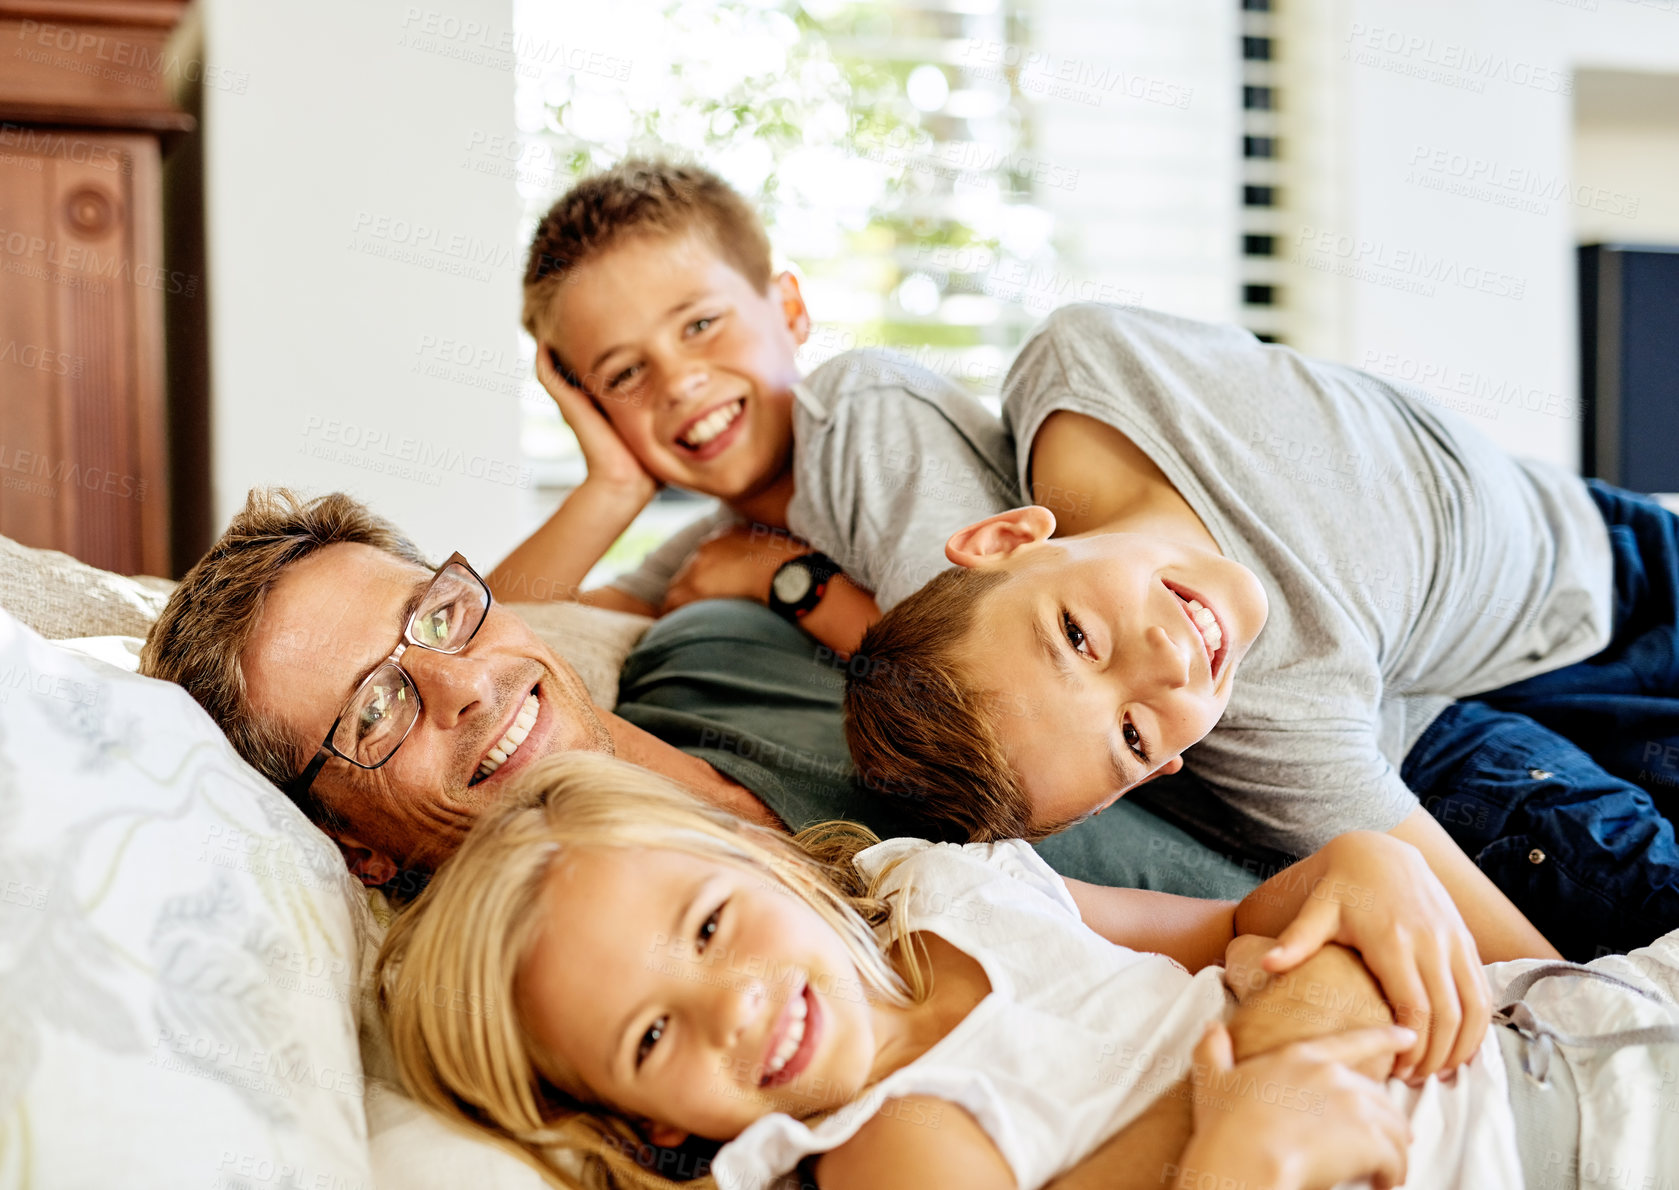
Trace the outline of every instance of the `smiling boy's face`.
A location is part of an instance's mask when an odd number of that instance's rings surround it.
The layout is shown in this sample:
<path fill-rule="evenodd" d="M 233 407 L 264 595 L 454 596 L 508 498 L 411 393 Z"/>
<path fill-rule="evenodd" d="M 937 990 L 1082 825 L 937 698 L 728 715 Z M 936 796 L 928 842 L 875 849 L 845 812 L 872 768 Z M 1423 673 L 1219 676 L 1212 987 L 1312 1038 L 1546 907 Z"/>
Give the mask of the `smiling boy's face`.
<path fill-rule="evenodd" d="M 545 342 L 604 412 L 641 465 L 662 482 L 734 502 L 759 494 L 787 472 L 792 450 L 791 388 L 800 379 L 794 353 L 808 335 L 809 320 L 794 278 L 782 273 L 761 293 L 699 233 L 633 235 L 575 270 L 553 298 L 544 330 Z"/>
<path fill-rule="evenodd" d="M 1021 526 L 1011 535 L 952 538 L 951 558 L 959 564 L 1003 569 L 1010 580 L 986 593 L 976 607 L 962 666 L 966 680 L 982 690 L 1005 692 L 993 728 L 1030 801 L 1033 827 L 1059 829 L 1103 808 L 1145 780 L 1179 771 L 1183 751 L 1209 733 L 1229 702 L 1237 668 L 1266 620 L 1268 607 L 1263 589 L 1252 571 L 1212 550 L 1151 534 L 1119 532 L 1050 540 L 1054 520 L 1043 510 L 1026 509 L 989 519 L 1017 518 Z"/>

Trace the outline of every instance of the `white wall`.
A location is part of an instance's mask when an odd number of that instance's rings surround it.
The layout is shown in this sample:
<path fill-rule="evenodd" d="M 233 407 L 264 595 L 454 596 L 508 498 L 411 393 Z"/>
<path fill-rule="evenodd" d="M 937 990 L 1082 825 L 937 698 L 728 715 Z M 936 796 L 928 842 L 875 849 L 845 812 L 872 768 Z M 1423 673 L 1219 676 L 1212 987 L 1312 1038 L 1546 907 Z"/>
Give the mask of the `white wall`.
<path fill-rule="evenodd" d="M 1578 460 L 1575 244 L 1588 223 L 1594 238 L 1604 231 L 1605 213 L 1590 211 L 1597 195 L 1637 193 L 1650 179 L 1609 175 L 1611 154 L 1574 161 L 1574 72 L 1587 68 L 1679 73 L 1679 0 L 1356 0 L 1332 6 L 1331 35 L 1341 42 L 1341 86 L 1348 112 L 1340 155 L 1347 198 L 1329 240 L 1298 230 L 1290 251 L 1355 271 L 1334 281 L 1346 315 L 1338 355 L 1371 370 L 1418 375 L 1508 449 L 1574 467 Z M 1624 227 L 1622 240 L 1652 240 L 1672 231 L 1638 215 L 1608 219 Z M 1572 197 L 1550 197 L 1560 182 Z"/>
<path fill-rule="evenodd" d="M 523 245 L 517 241 L 514 181 L 506 172 L 478 172 L 482 145 L 513 130 L 512 37 L 511 0 L 442 0 L 442 7 L 391 0 L 300 0 L 284 4 L 206 0 L 207 60 L 249 78 L 244 90 L 210 88 L 205 96 L 215 522 L 218 531 L 254 484 L 286 484 L 313 492 L 348 489 L 400 524 L 434 557 L 460 548 L 483 568 L 514 545 L 525 470 L 518 444 L 517 304 Z"/>
<path fill-rule="evenodd" d="M 1656 74 L 1622 71 L 1584 70 L 1576 72 L 1574 168 L 1579 177 L 1613 179 L 1617 188 L 1606 193 L 1593 193 L 1591 205 L 1576 204 L 1576 225 L 1583 242 L 1657 242 L 1679 245 L 1679 73 Z"/>

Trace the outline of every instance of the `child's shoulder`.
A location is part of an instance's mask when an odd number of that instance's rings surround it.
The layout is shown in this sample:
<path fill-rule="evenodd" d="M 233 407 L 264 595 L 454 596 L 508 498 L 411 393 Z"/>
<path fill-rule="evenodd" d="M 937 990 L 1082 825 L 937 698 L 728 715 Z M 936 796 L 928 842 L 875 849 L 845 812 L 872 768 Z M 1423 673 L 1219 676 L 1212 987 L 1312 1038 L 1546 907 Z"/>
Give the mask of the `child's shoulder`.
<path fill-rule="evenodd" d="M 1030 374 L 1039 373 L 1052 362 L 1057 372 L 1068 372 L 1101 382 L 1111 381 L 1115 366 L 1128 362 L 1143 368 L 1173 366 L 1214 355 L 1225 358 L 1232 352 L 1247 353 L 1263 347 L 1251 332 L 1233 324 L 1201 321 L 1147 308 L 1085 302 L 1065 305 L 1050 313 L 1022 347 L 1004 388 L 1015 388 Z"/>
<path fill-rule="evenodd" d="M 929 366 L 906 353 L 886 348 L 861 348 L 843 352 L 824 362 L 803 379 L 798 386 L 801 403 L 811 412 L 823 416 L 830 415 L 844 403 L 874 395 L 888 398 L 908 396 L 937 403 L 968 402 L 974 400 L 953 376 Z"/>
<path fill-rule="evenodd" d="M 1146 307 L 1090 302 L 1077 302 L 1064 305 L 1049 313 L 1034 332 L 1034 336 L 1093 338 L 1118 336 L 1132 338 L 1162 337 L 1221 338 L 1233 337 L 1244 342 L 1254 341 L 1251 333 L 1232 323 L 1204 321 Z"/>
<path fill-rule="evenodd" d="M 1170 397 L 1176 410 L 1186 384 L 1194 392 L 1201 392 L 1239 368 L 1252 369 L 1272 352 L 1247 330 L 1231 324 L 1203 322 L 1155 310 L 1073 302 L 1049 314 L 1022 347 L 1003 382 L 1002 414 L 1017 433 L 1035 434 L 1040 419 L 1072 393 L 1092 405 L 1092 416 L 1113 416 L 1115 403 L 1128 395 Z"/>
<path fill-rule="evenodd" d="M 907 838 L 888 839 L 859 853 L 853 862 L 865 879 L 878 880 L 881 895 L 907 884 L 936 889 L 946 895 L 978 895 L 981 889 L 991 889 L 990 895 L 1007 899 L 1018 896 L 1021 886 L 1035 890 L 1078 918 L 1078 910 L 1064 881 L 1030 844 L 1019 839 L 963 844 Z"/>
<path fill-rule="evenodd" d="M 823 363 L 795 387 L 794 436 L 797 451 L 805 455 L 817 442 L 826 444 L 818 450 L 852 451 L 872 447 L 885 451 L 934 448 L 965 459 L 973 466 L 1012 478 L 1013 464 L 1012 444 L 995 413 L 957 381 L 955 366 L 939 371 L 892 349 L 870 348 L 848 351 Z"/>

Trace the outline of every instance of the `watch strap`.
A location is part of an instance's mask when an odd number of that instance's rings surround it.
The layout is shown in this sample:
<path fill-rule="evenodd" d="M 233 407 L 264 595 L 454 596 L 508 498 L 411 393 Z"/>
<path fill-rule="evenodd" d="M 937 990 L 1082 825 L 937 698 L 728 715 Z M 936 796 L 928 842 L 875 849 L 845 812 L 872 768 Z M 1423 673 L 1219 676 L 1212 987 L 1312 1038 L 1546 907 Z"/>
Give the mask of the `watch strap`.
<path fill-rule="evenodd" d="M 771 610 L 791 622 L 797 623 L 820 603 L 833 577 L 844 569 L 829 556 L 819 551 L 813 551 L 789 559 L 777 568 L 776 577 L 793 566 L 804 570 L 810 581 L 810 586 L 802 597 L 795 601 L 782 600 L 775 592 L 775 583 L 773 579 L 768 604 Z"/>

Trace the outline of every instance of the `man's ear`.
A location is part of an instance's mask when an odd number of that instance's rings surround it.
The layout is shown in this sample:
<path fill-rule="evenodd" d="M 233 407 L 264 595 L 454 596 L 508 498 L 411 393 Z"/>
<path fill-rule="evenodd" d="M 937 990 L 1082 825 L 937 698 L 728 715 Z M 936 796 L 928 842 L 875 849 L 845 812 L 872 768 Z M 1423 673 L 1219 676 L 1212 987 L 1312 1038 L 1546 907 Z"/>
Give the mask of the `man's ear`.
<path fill-rule="evenodd" d="M 992 560 L 1008 557 L 1021 547 L 1050 539 L 1056 527 L 1055 515 L 1046 507 L 1030 505 L 991 516 L 960 529 L 948 539 L 945 550 L 947 558 L 956 565 L 973 568 Z"/>
<path fill-rule="evenodd" d="M 394 859 L 381 851 L 362 844 L 350 836 L 339 836 L 335 840 L 351 873 L 369 887 L 378 887 L 387 883 L 398 873 L 398 865 Z"/>
<path fill-rule="evenodd" d="M 803 299 L 797 279 L 791 271 L 784 271 L 771 280 L 771 299 L 779 300 L 786 325 L 798 345 L 803 345 L 808 339 L 811 327 L 811 319 Z"/>
<path fill-rule="evenodd" d="M 650 1144 L 663 1148 L 675 1148 L 685 1143 L 692 1134 L 673 1126 L 644 1122 L 642 1130 L 646 1139 Z"/>

